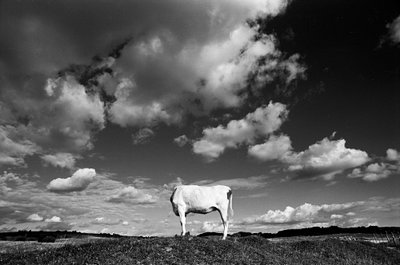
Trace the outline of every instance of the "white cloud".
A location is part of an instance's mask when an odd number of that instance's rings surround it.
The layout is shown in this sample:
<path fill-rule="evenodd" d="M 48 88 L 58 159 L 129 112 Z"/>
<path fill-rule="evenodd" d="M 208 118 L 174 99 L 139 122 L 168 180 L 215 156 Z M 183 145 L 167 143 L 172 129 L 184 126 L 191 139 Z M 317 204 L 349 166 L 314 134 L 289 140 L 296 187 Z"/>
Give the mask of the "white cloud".
<path fill-rule="evenodd" d="M 127 186 L 129 187 L 125 187 L 118 191 L 118 193 L 109 197 L 107 200 L 108 202 L 119 203 L 137 204 L 139 205 L 152 204 L 156 203 L 158 198 L 155 196 L 146 192 L 146 190 L 138 189 L 132 186 Z"/>
<path fill-rule="evenodd" d="M 387 160 L 392 161 L 399 161 L 400 163 L 400 155 L 398 151 L 394 149 L 390 148 L 388 149 L 387 149 L 386 153 L 387 157 L 386 155 Z"/>
<path fill-rule="evenodd" d="M 13 188 L 4 193 L 1 193 L 1 187 L 6 186 L 0 183 L 0 206 L 4 214 L 0 214 L 0 230 L 4 229 L 19 230 L 38 230 L 42 229 L 51 230 L 74 230 L 79 231 L 90 230 L 97 232 L 104 228 L 104 224 L 112 226 L 110 230 L 115 233 L 127 233 L 131 235 L 137 234 L 141 231 L 146 231 L 152 226 L 157 225 L 160 209 L 166 209 L 165 216 L 170 210 L 169 196 L 171 195 L 170 189 L 148 183 L 142 184 L 147 188 L 138 188 L 141 192 L 146 193 L 157 199 L 151 204 L 144 205 L 154 207 L 154 210 L 146 211 L 146 215 L 143 214 L 142 205 L 137 203 L 130 204 L 128 199 L 126 203 L 113 203 L 107 202 L 107 198 L 110 198 L 118 194 L 126 185 L 120 181 L 114 180 L 115 174 L 98 174 L 88 189 L 76 196 L 71 196 L 71 194 L 50 192 L 41 185 L 35 185 L 35 183 L 27 180 L 42 181 L 34 175 L 20 176 L 7 173 L 6 180 L 7 187 Z M 32 213 L 36 213 L 50 220 L 52 216 L 58 216 L 62 218 L 61 222 L 53 223 L 32 222 L 27 220 L 27 216 Z M 96 224 L 96 218 L 102 218 L 103 224 Z M 128 221 L 130 225 L 123 225 L 122 220 Z M 164 235 L 169 231 L 163 231 Z M 136 180 L 134 185 L 137 186 Z M 65 216 L 65 220 L 61 216 Z"/>
<path fill-rule="evenodd" d="M 68 153 L 58 153 L 54 154 L 50 154 L 41 156 L 42 159 L 45 163 L 45 165 L 51 165 L 55 167 L 66 168 L 70 169 L 74 168 L 76 161 L 77 156 L 72 155 L 74 154 Z"/>
<path fill-rule="evenodd" d="M 225 148 L 223 144 L 202 139 L 201 140 L 195 141 L 193 144 L 193 151 L 194 153 L 203 155 L 207 160 L 208 161 L 212 161 L 217 158 L 224 152 Z"/>
<path fill-rule="evenodd" d="M 180 136 L 175 138 L 174 141 L 179 147 L 183 147 L 184 146 L 190 141 L 187 137 L 186 135 L 182 135 Z"/>
<path fill-rule="evenodd" d="M 207 128 L 203 130 L 203 136 L 200 140 L 193 142 L 193 149 L 194 153 L 202 155 L 208 159 L 212 160 L 220 156 L 226 148 L 236 148 L 242 144 L 252 144 L 258 137 L 265 137 L 279 129 L 281 125 L 286 118 L 288 113 L 284 104 L 270 102 L 267 106 L 258 108 L 253 112 L 246 115 L 246 117 L 240 120 L 232 120 L 225 126 L 220 125 L 213 128 Z"/>
<path fill-rule="evenodd" d="M 344 216 L 340 214 L 332 214 L 331 217 L 331 219 L 340 219 L 344 218 Z"/>
<path fill-rule="evenodd" d="M 399 16 L 391 23 L 389 27 L 389 31 L 391 39 L 394 43 L 400 43 L 400 16 Z"/>
<path fill-rule="evenodd" d="M 37 213 L 33 214 L 32 214 L 27 217 L 28 222 L 29 221 L 38 222 L 43 220 L 43 217 L 38 215 Z"/>
<path fill-rule="evenodd" d="M 58 178 L 53 180 L 47 185 L 47 189 L 50 191 L 57 192 L 64 192 L 81 191 L 87 188 L 88 185 L 93 181 L 95 176 L 96 176 L 96 172 L 94 169 L 88 168 L 84 168 L 82 169 L 78 169 L 71 177 L 65 178 Z"/>
<path fill-rule="evenodd" d="M 349 221 L 349 219 L 355 217 L 347 216 L 345 219 L 344 213 L 350 209 L 362 206 L 366 203 L 361 201 L 359 202 L 353 202 L 341 204 L 332 204 L 314 205 L 309 203 L 305 203 L 295 208 L 288 206 L 283 210 L 270 210 L 265 214 L 255 217 L 250 217 L 243 219 L 242 224 L 252 225 L 257 224 L 271 225 L 286 224 L 291 225 L 303 223 L 305 224 L 322 223 L 326 223 L 333 225 L 336 220 L 344 223 Z"/>
<path fill-rule="evenodd" d="M 363 201 L 357 201 L 342 203 L 314 205 L 316 204 L 305 203 L 296 207 L 287 206 L 285 209 L 269 210 L 263 215 L 249 217 L 233 222 L 239 226 L 246 227 L 247 230 L 258 229 L 274 229 L 278 228 L 278 230 L 298 228 L 321 226 L 325 227 L 330 226 L 351 227 L 356 226 L 367 226 L 374 223 L 379 219 L 384 219 L 388 218 L 393 220 L 397 220 L 396 213 L 400 208 L 399 198 L 392 198 L 374 197 Z"/>
<path fill-rule="evenodd" d="M 10 172 L 4 171 L 3 174 L 0 175 L 0 184 L 3 186 L 7 186 L 8 184 L 12 184 L 21 185 L 24 181 L 24 180 L 20 178 L 17 174 Z"/>
<path fill-rule="evenodd" d="M 35 188 L 36 184 L 33 180 L 29 180 L 37 177 L 37 175 L 29 176 L 26 174 L 21 175 L 16 173 L 4 171 L 0 176 L 0 195 L 4 196 L 5 199 L 7 196 L 23 189 L 30 188 Z"/>
<path fill-rule="evenodd" d="M 54 217 L 45 219 L 45 222 L 54 223 L 59 223 L 61 222 L 61 218 L 57 216 L 52 216 Z"/>
<path fill-rule="evenodd" d="M 122 220 L 117 218 L 113 218 L 97 217 L 95 220 L 91 222 L 92 224 L 109 225 L 118 225 L 123 223 L 123 221 Z"/>
<path fill-rule="evenodd" d="M 161 121 L 168 124 L 176 122 L 180 120 L 180 117 L 169 114 L 162 103 L 155 100 L 147 104 L 136 102 L 134 97 L 130 97 L 132 91 L 136 90 L 136 84 L 127 78 L 123 78 L 117 87 L 115 92 L 116 100 L 112 105 L 109 111 L 111 121 L 124 127 L 129 126 L 140 126 L 153 125 Z"/>
<path fill-rule="evenodd" d="M 250 155 L 264 161 L 272 160 L 276 159 L 281 160 L 287 155 L 288 155 L 292 148 L 290 139 L 288 136 L 284 135 L 277 136 L 271 135 L 265 143 L 256 145 L 250 146 L 248 150 L 249 155 Z"/>
<path fill-rule="evenodd" d="M 368 182 L 372 182 L 380 180 L 388 177 L 393 173 L 393 169 L 392 168 L 389 164 L 383 163 L 374 163 L 370 164 L 366 167 L 362 169 L 363 168 L 356 168 L 349 174 L 348 175 L 349 178 L 361 178 L 366 181 Z"/>
<path fill-rule="evenodd" d="M 48 135 L 56 134 L 59 136 L 65 137 L 67 141 L 71 143 L 74 149 L 88 149 L 92 148 L 91 136 L 92 130 L 99 130 L 103 129 L 105 125 L 104 106 L 98 95 L 94 94 L 88 94 L 84 86 L 80 85 L 73 77 L 67 75 L 65 78 L 58 78 L 53 80 L 45 87 L 50 103 L 47 109 L 48 113 L 52 113 L 52 115 L 46 115 L 42 122 L 47 124 L 41 124 Z"/>
<path fill-rule="evenodd" d="M 290 165 L 289 170 L 296 173 L 300 177 L 308 177 L 321 176 L 326 180 L 332 180 L 336 174 L 342 172 L 346 169 L 357 167 L 369 161 L 368 153 L 360 150 L 347 148 L 345 145 L 346 141 L 344 139 L 336 140 L 331 140 L 325 137 L 324 139 L 310 146 L 307 150 L 297 153 L 293 153 L 284 157 L 284 161 Z"/>
<path fill-rule="evenodd" d="M 215 1 L 179 2 L 167 0 L 155 6 L 150 2 L 130 1 L 115 5 L 101 3 L 96 6 L 96 16 L 85 21 L 85 27 L 80 27 L 82 17 L 79 11 L 90 7 L 76 3 L 69 3 L 70 12 L 67 19 L 57 3 L 52 4 L 42 15 L 33 17 L 29 15 L 37 12 L 37 6 L 21 6 L 7 5 L 8 8 L 22 8 L 27 11 L 14 16 L 4 15 L 0 21 L 12 21 L 8 30 L 2 34 L 16 54 L 9 54 L 3 63 L 5 71 L 0 86 L 4 88 L 0 94 L 1 118 L 11 124 L 23 118 L 27 121 L 17 129 L 25 136 L 20 139 L 9 138 L 15 143 L 26 146 L 40 146 L 45 152 L 78 153 L 94 147 L 93 135 L 106 127 L 106 118 L 121 126 L 150 127 L 158 123 L 178 124 L 186 114 L 203 115 L 214 109 L 241 106 L 246 99 L 249 74 L 257 76 L 254 81 L 256 89 L 280 75 L 289 83 L 294 79 L 303 75 L 305 68 L 300 64 L 298 55 L 286 56 L 278 50 L 277 41 L 273 35 L 260 34 L 257 27 L 245 22 L 259 17 L 276 16 L 284 11 L 289 1 L 285 0 Z M 32 151 L 15 154 L 0 152 L 0 164 L 24 165 L 23 157 L 36 152 Z M 89 59 L 97 54 L 104 54 L 120 40 L 129 36 L 135 36 L 122 49 L 113 51 L 98 61 Z M 115 18 L 111 22 L 100 18 L 111 14 Z M 211 153 L 215 158 L 221 152 L 217 146 Z M 263 65 L 273 66 L 259 71 L 261 60 Z M 120 10 L 132 10 L 129 14 Z M 38 50 L 32 47 L 43 47 Z"/>
<path fill-rule="evenodd" d="M 257 41 L 253 41 L 252 38 L 257 35 L 257 29 L 249 27 L 245 25 L 241 25 L 230 33 L 230 38 L 220 43 L 214 43 L 205 46 L 201 49 L 197 67 L 200 73 L 203 73 L 205 82 L 200 92 L 203 97 L 204 104 L 206 109 L 212 109 L 218 104 L 227 107 L 241 106 L 242 97 L 238 93 L 243 90 L 247 83 L 248 75 L 256 70 L 258 64 L 258 60 L 261 56 L 272 55 L 276 55 L 275 44 L 275 39 L 270 36 L 264 35 Z"/>
<path fill-rule="evenodd" d="M 400 156 L 397 150 L 389 148 L 386 152 L 386 157 L 380 157 L 375 159 L 375 162 L 353 169 L 353 171 L 347 175 L 350 178 L 360 178 L 365 181 L 369 182 L 373 182 L 381 180 L 389 177 L 390 176 L 400 172 Z"/>
<path fill-rule="evenodd" d="M 209 29 L 196 36 L 178 36 L 174 30 L 158 29 L 136 43 L 129 45 L 124 53 L 130 56 L 122 56 L 118 65 L 118 69 L 122 77 L 116 92 L 117 101 L 113 103 L 110 110 L 111 121 L 122 126 L 148 126 L 159 122 L 163 122 L 168 124 L 180 122 L 183 114 L 190 112 L 196 114 L 204 114 L 216 108 L 233 107 L 241 106 L 246 97 L 246 88 L 250 74 L 256 74 L 255 82 L 258 88 L 278 76 L 285 76 L 287 84 L 296 78 L 304 75 L 305 67 L 298 62 L 299 56 L 295 55 L 285 59 L 276 46 L 277 41 L 274 36 L 259 33 L 257 27 L 251 27 L 245 23 L 246 19 L 253 19 L 257 16 L 275 15 L 284 10 L 288 1 L 259 1 L 255 4 L 233 1 L 205 2 L 205 6 L 201 6 L 196 12 L 200 14 L 205 11 L 206 20 L 202 25 L 202 30 Z M 260 59 L 266 64 L 275 65 L 259 72 Z M 192 104 L 194 100 L 199 104 Z"/>
<path fill-rule="evenodd" d="M 132 135 L 133 143 L 135 145 L 144 144 L 148 142 L 153 138 L 155 134 L 154 131 L 149 128 L 143 128 L 139 130 L 138 131 L 138 132 Z"/>

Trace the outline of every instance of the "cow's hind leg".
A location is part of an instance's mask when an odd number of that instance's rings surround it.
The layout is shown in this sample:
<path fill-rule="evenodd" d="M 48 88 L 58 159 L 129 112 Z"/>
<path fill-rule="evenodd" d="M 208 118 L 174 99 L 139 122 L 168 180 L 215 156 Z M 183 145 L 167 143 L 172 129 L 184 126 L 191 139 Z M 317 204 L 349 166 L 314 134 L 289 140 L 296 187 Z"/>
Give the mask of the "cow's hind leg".
<path fill-rule="evenodd" d="M 185 210 L 179 207 L 178 206 L 178 211 L 180 219 L 181 227 L 182 231 L 181 236 L 184 236 L 186 233 L 186 215 Z"/>
<path fill-rule="evenodd" d="M 218 210 L 220 214 L 222 220 L 223 226 L 224 227 L 222 240 L 225 240 L 227 236 L 229 223 L 228 218 L 228 208 L 226 207 L 225 209 L 225 207 Z"/>

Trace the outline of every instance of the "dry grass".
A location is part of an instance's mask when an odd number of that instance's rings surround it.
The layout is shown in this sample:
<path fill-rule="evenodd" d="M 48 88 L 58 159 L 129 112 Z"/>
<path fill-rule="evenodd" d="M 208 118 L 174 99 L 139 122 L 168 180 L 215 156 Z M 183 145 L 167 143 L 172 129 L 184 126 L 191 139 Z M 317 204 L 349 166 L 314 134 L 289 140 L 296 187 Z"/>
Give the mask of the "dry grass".
<path fill-rule="evenodd" d="M 66 244 L 57 248 L 50 248 L 34 251 L 20 251 L 16 250 L 0 254 L 0 264 L 347 264 L 400 264 L 400 252 L 395 249 L 390 249 L 383 245 L 354 241 L 347 241 L 330 238 L 301 238 L 297 240 L 278 240 L 272 241 L 256 236 L 251 236 L 240 238 L 229 238 L 225 242 L 215 238 L 204 238 L 194 237 L 182 238 L 178 237 L 160 238 L 127 238 L 100 240 L 81 244 Z"/>

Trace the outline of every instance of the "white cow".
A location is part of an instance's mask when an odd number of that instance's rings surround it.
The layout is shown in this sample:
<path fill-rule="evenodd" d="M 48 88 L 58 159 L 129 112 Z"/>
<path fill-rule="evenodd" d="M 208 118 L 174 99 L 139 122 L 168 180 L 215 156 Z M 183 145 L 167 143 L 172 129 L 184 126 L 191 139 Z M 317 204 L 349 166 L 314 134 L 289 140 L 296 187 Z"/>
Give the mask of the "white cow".
<path fill-rule="evenodd" d="M 176 187 L 175 188 L 170 199 L 174 213 L 181 218 L 180 219 L 182 230 L 182 236 L 186 235 L 186 215 L 189 213 L 195 213 L 206 214 L 215 211 L 219 211 L 224 227 L 223 236 L 222 240 L 226 239 L 228 231 L 228 212 L 231 217 L 233 216 L 232 201 L 232 192 L 230 188 L 222 185 L 213 186 L 181 185 Z"/>

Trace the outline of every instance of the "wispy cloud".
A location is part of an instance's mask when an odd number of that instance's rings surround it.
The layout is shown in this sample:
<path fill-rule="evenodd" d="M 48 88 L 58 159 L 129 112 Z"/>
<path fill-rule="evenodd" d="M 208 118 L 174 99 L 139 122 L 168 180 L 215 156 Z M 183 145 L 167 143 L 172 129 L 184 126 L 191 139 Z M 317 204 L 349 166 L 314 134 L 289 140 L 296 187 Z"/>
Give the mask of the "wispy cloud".
<path fill-rule="evenodd" d="M 132 136 L 133 144 L 135 145 L 144 144 L 148 142 L 153 138 L 155 133 L 154 132 L 152 129 L 148 128 L 143 128 L 139 130 L 134 134 Z"/>
<path fill-rule="evenodd" d="M 76 161 L 81 156 L 74 156 L 73 154 L 69 153 L 57 153 L 55 154 L 49 154 L 41 156 L 41 159 L 44 161 L 45 165 L 51 165 L 55 167 L 65 168 L 69 169 L 73 169 L 75 165 Z"/>
<path fill-rule="evenodd" d="M 24 157 L 35 153 L 41 149 L 33 142 L 29 140 L 23 138 L 17 127 L 13 126 L 8 126 L 0 125 L 0 166 L 5 165 L 24 166 L 25 164 Z"/>
<path fill-rule="evenodd" d="M 236 189 L 242 189 L 246 190 L 257 189 L 262 188 L 267 186 L 270 181 L 270 177 L 263 175 L 259 176 L 253 176 L 245 178 L 239 178 L 225 179 L 214 181 L 216 180 L 202 180 L 194 182 L 191 184 L 200 185 L 205 185 L 209 186 L 218 185 L 225 185 L 230 187 L 235 190 Z"/>
<path fill-rule="evenodd" d="M 105 173 L 98 173 L 89 186 L 78 193 L 62 192 L 52 192 L 37 184 L 41 179 L 34 176 L 22 176 L 8 172 L 0 176 L 0 192 L 2 198 L 0 202 L 0 229 L 19 229 L 70 230 L 100 232 L 103 228 L 112 226 L 109 231 L 132 235 L 139 233 L 143 227 L 150 223 L 144 214 L 137 211 L 137 208 L 150 207 L 170 207 L 168 198 L 172 192 L 167 184 L 158 186 L 148 183 L 148 179 L 141 178 L 133 179 L 134 187 L 112 179 L 112 175 Z"/>
<path fill-rule="evenodd" d="M 180 136 L 179 136 L 174 139 L 174 143 L 176 143 L 179 147 L 183 147 L 184 146 L 191 141 L 188 139 L 186 135 L 182 135 Z"/>
<path fill-rule="evenodd" d="M 123 188 L 116 194 L 107 199 L 108 202 L 117 203 L 124 203 L 141 205 L 152 204 L 156 203 L 158 200 L 158 198 L 151 194 L 147 193 L 143 190 L 139 190 L 132 186 L 128 186 Z"/>

